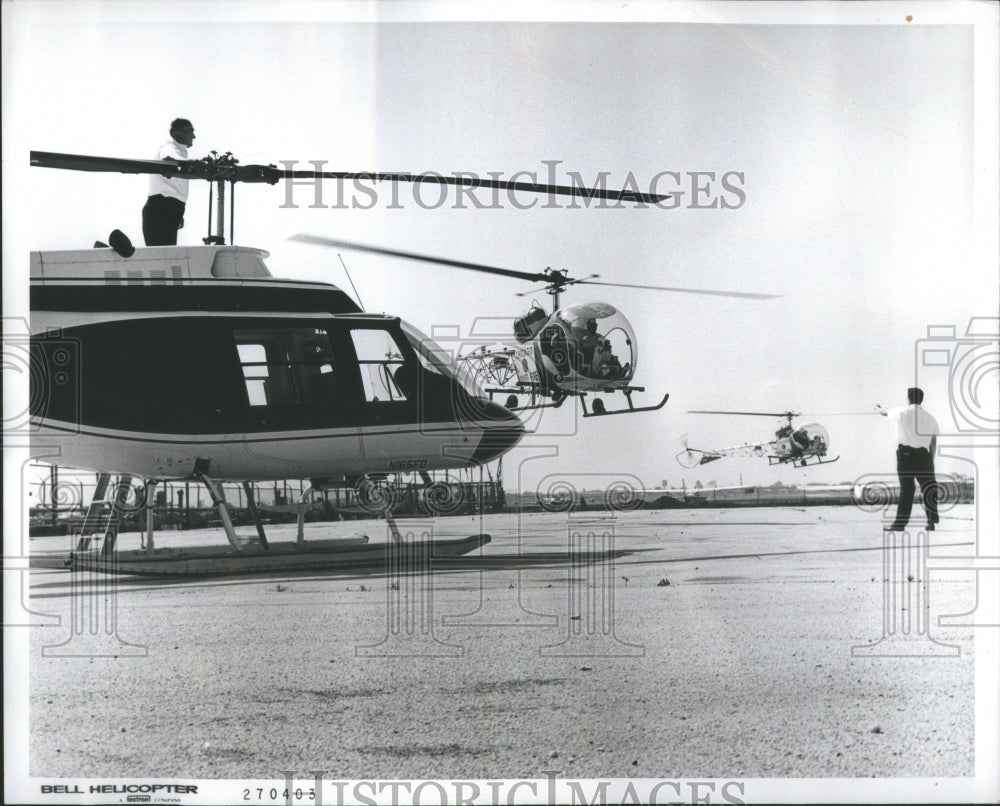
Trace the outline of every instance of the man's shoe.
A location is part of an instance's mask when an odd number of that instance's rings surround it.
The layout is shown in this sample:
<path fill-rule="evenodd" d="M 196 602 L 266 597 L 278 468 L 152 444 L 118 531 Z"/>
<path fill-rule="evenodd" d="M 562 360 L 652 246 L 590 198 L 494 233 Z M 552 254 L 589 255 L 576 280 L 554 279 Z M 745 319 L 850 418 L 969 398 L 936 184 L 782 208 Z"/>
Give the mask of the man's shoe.
<path fill-rule="evenodd" d="M 906 527 L 896 524 L 892 524 L 884 528 L 883 531 L 890 532 L 899 532 L 904 531 Z"/>
<path fill-rule="evenodd" d="M 109 243 L 110 247 L 123 257 L 128 258 L 135 254 L 135 249 L 127 235 L 120 230 L 114 229 L 109 237 Z"/>
<path fill-rule="evenodd" d="M 935 529 L 935 524 L 933 523 L 928 523 L 925 527 L 925 531 L 934 531 Z"/>

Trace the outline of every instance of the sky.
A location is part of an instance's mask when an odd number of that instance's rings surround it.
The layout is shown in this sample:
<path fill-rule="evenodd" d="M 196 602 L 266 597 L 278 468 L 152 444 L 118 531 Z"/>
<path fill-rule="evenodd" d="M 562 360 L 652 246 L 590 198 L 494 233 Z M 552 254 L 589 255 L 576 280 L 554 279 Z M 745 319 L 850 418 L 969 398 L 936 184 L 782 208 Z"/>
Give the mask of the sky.
<path fill-rule="evenodd" d="M 335 209 L 336 185 L 323 187 L 325 208 L 312 209 L 312 187 L 238 186 L 235 242 L 268 250 L 273 275 L 356 287 L 366 310 L 393 313 L 458 347 L 491 318 L 509 321 L 549 298 L 517 280 L 344 251 L 349 279 L 335 252 L 286 240 L 301 232 L 526 271 L 558 268 L 612 282 L 772 293 L 780 299 L 755 301 L 617 288 L 579 287 L 564 294 L 563 304 L 601 300 L 621 309 L 638 335 L 637 406 L 670 399 L 660 411 L 585 421 L 571 405 L 528 420 L 534 432 L 504 460 L 505 483 L 527 488 L 556 473 L 596 479 L 626 473 L 643 485 L 831 483 L 894 471 L 895 434 L 873 405 L 905 405 L 905 389 L 917 382 L 926 390 L 925 406 L 954 432 L 954 402 L 997 425 L 996 337 L 963 338 L 972 317 L 995 334 L 998 300 L 996 209 L 996 47 L 987 4 L 848 4 L 576 4 L 509 7 L 503 17 L 449 4 L 63 3 L 30 1 L 3 5 L 3 217 L 4 317 L 24 316 L 28 251 L 87 247 L 118 227 L 139 243 L 147 177 L 28 168 L 29 150 L 152 159 L 175 116 L 192 119 L 197 136 L 190 156 L 230 151 L 244 163 L 323 160 L 325 170 L 533 173 L 567 184 L 573 171 L 592 184 L 605 171 L 609 186 L 628 182 L 683 192 L 676 208 L 596 209 L 519 196 L 490 210 L 406 186 L 348 195 L 360 208 Z M 772 438 L 777 419 L 689 415 L 691 409 L 803 412 L 798 422 L 820 421 L 831 434 L 832 465 L 804 469 L 733 458 L 688 471 L 674 460 L 683 445 L 716 448 Z M 986 350 L 973 380 L 957 381 L 946 366 L 924 366 L 920 356 L 929 328 L 954 328 L 956 351 Z M 207 183 L 193 183 L 180 243 L 199 244 L 207 229 Z M 971 473 L 964 447 L 938 471 Z"/>

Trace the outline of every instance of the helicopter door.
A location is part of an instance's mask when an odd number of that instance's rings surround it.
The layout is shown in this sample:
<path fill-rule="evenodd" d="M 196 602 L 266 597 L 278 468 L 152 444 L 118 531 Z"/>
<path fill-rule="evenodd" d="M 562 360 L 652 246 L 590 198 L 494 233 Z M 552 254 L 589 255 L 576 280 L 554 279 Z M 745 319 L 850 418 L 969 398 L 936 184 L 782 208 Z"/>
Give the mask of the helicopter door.
<path fill-rule="evenodd" d="M 385 322 L 370 325 L 357 323 L 349 329 L 348 334 L 355 352 L 360 378 L 362 401 L 362 439 L 366 466 L 370 472 L 376 472 L 425 469 L 439 454 L 436 442 L 430 439 L 421 424 L 418 409 L 418 387 L 423 377 L 419 361 L 400 330 L 398 322 L 387 327 Z"/>
<path fill-rule="evenodd" d="M 362 457 L 358 409 L 352 390 L 353 368 L 346 352 L 327 326 L 330 317 L 323 316 L 313 320 L 290 322 L 286 319 L 244 321 L 234 328 L 233 336 L 246 396 L 246 444 L 251 454 L 267 463 L 272 473 L 274 463 L 287 463 L 290 477 L 314 475 L 331 476 L 341 467 L 345 473 L 354 472 Z"/>
<path fill-rule="evenodd" d="M 348 333 L 358 364 L 363 402 L 362 425 L 411 425 L 415 422 L 416 406 L 414 387 L 417 375 L 417 366 L 414 358 L 403 350 L 391 331 L 380 327 L 352 327 Z"/>

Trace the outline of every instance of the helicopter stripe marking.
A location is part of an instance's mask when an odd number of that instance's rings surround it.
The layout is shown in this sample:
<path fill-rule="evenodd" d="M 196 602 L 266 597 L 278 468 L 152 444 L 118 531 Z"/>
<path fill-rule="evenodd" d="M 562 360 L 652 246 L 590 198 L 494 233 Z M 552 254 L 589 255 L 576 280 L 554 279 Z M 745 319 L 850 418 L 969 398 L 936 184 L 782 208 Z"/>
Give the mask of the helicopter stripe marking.
<path fill-rule="evenodd" d="M 449 426 L 436 428 L 428 426 L 418 428 L 408 427 L 374 429 L 353 427 L 334 430 L 328 429 L 305 430 L 291 434 L 287 432 L 232 432 L 223 434 L 163 436 L 157 437 L 139 432 L 79 427 L 72 424 L 61 425 L 50 421 L 40 422 L 32 418 L 32 427 L 61 432 L 77 436 L 87 436 L 138 442 L 151 442 L 169 444 L 210 444 L 217 445 L 299 441 L 332 438 L 357 438 L 360 431 L 365 438 L 388 436 L 398 437 L 411 435 L 439 437 L 445 435 L 476 437 L 481 428 L 471 430 L 467 427 Z"/>

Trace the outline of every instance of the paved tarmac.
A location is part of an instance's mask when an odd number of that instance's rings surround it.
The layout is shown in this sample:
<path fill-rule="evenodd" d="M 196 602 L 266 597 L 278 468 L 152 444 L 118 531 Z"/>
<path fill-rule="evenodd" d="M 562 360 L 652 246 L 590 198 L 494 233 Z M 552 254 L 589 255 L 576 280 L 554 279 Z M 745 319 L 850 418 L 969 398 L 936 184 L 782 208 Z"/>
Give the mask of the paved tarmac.
<path fill-rule="evenodd" d="M 555 513 L 399 522 L 405 534 L 456 537 L 487 531 L 493 540 L 473 555 L 416 569 L 284 574 L 214 579 L 75 578 L 65 569 L 34 569 L 29 574 L 31 608 L 51 625 L 30 630 L 30 774 L 49 777 L 281 778 L 281 770 L 320 770 L 341 779 L 544 778 L 546 770 L 576 778 L 643 778 L 954 777 L 974 774 L 974 629 L 940 625 L 937 617 L 975 608 L 974 574 L 966 570 L 925 571 L 918 548 L 884 551 L 879 516 L 850 507 L 644 511 L 572 516 Z M 970 557 L 974 552 L 973 507 L 956 506 L 931 536 L 929 557 Z M 385 535 L 384 522 L 309 524 L 308 536 Z M 223 540 L 217 532 L 158 534 L 158 543 Z M 66 538 L 32 539 L 32 554 L 64 550 Z M 271 528 L 271 540 L 294 537 L 293 526 Z M 883 565 L 884 557 L 911 561 L 908 565 Z M 131 547 L 139 535 L 122 535 L 122 546 Z M 928 595 L 924 621 L 919 593 Z"/>

